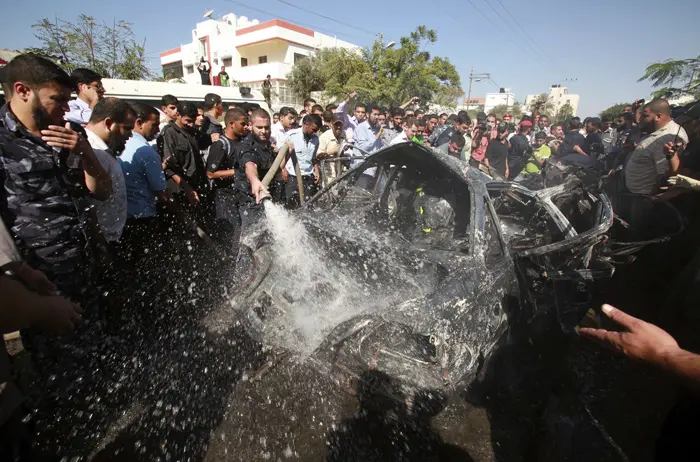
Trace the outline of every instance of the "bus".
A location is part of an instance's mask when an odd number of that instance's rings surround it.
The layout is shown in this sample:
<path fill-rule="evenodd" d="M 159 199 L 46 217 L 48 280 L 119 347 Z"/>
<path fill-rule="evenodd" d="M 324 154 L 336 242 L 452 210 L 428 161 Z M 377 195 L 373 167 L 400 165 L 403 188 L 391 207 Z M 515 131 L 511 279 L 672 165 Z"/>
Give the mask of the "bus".
<path fill-rule="evenodd" d="M 102 82 L 106 97 L 114 97 L 132 102 L 139 101 L 150 105 L 160 110 L 162 96 L 169 94 L 174 96 L 180 101 L 185 101 L 202 103 L 206 94 L 215 93 L 223 99 L 224 108 L 231 104 L 250 103 L 266 110 L 272 115 L 272 111 L 267 105 L 264 98 L 259 90 L 252 90 L 246 87 L 229 87 L 147 81 L 139 81 L 103 78 Z"/>

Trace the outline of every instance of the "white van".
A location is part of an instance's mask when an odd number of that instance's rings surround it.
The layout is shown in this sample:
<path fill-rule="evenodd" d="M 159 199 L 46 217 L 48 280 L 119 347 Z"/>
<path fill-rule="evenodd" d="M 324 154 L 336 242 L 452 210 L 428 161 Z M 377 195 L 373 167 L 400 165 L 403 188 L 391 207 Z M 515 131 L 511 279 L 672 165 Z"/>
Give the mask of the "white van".
<path fill-rule="evenodd" d="M 209 93 L 215 93 L 221 97 L 225 106 L 231 103 L 241 104 L 245 102 L 255 104 L 266 110 L 272 115 L 272 111 L 268 107 L 262 94 L 259 90 L 251 90 L 246 94 L 242 94 L 239 87 L 228 87 L 146 81 L 139 81 L 103 78 L 102 82 L 106 92 L 104 96 L 120 98 L 129 101 L 138 101 L 146 103 L 158 109 L 161 109 L 161 98 L 167 94 L 173 95 L 180 101 L 203 103 L 205 95 Z"/>

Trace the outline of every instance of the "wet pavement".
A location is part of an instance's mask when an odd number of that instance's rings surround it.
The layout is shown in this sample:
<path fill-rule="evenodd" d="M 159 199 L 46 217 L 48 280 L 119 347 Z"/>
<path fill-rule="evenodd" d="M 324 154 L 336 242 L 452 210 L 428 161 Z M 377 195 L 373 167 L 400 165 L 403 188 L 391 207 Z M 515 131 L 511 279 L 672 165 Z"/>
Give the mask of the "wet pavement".
<path fill-rule="evenodd" d="M 178 307 L 166 311 L 168 318 L 148 332 L 133 332 L 131 336 L 108 335 L 90 342 L 99 347 L 84 349 L 89 368 L 66 371 L 60 381 L 71 386 L 63 389 L 56 383 L 58 407 L 44 409 L 36 417 L 40 434 L 38 444 L 43 453 L 82 457 L 95 461 L 235 461 L 298 460 L 313 461 L 436 460 L 487 461 L 650 461 L 653 457 L 654 441 L 676 391 L 667 380 L 642 365 L 630 363 L 574 336 L 552 329 L 548 335 L 533 335 L 528 325 L 510 333 L 486 365 L 476 383 L 454 396 L 444 397 L 429 389 L 396 400 L 395 384 L 379 372 L 367 370 L 360 382 L 338 383 L 308 363 L 263 350 L 238 326 L 223 334 L 211 334 L 200 322 L 216 303 L 226 303 L 225 293 L 205 294 L 184 287 L 186 303 L 174 302 Z M 620 272 L 606 294 L 609 300 L 623 304 L 631 281 L 641 280 L 637 275 Z M 654 300 L 635 306 L 641 313 L 653 308 Z M 645 293 L 634 292 L 635 300 L 643 299 Z"/>

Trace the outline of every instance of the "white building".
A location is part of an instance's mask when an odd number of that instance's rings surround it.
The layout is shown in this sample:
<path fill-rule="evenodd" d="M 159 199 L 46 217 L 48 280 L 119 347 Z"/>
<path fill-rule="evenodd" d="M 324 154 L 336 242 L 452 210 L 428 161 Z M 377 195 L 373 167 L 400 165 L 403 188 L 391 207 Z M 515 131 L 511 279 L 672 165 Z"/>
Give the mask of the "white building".
<path fill-rule="evenodd" d="M 483 106 L 485 106 L 486 98 L 476 97 L 472 97 L 469 99 L 465 99 L 462 106 L 464 110 L 479 110 Z"/>
<path fill-rule="evenodd" d="M 554 115 L 558 112 L 560 108 L 566 104 L 572 105 L 573 110 L 573 115 L 576 116 L 579 103 L 579 94 L 572 94 L 568 93 L 568 88 L 560 85 L 551 85 L 549 96 L 554 106 Z M 540 95 L 527 95 L 525 102 L 525 107 L 529 108 L 532 101 Z"/>
<path fill-rule="evenodd" d="M 277 19 L 261 23 L 257 20 L 250 20 L 246 17 L 228 14 L 218 19 L 209 19 L 198 23 L 192 33 L 192 41 L 160 54 L 161 64 L 165 75 L 171 78 L 182 78 L 188 83 L 202 83 L 197 68 L 202 56 L 212 65 L 212 76 L 217 76 L 223 64 L 230 78 L 252 88 L 259 88 L 267 75 L 271 75 L 272 87 L 272 102 L 274 107 L 299 103 L 287 89 L 285 84 L 287 75 L 298 60 L 303 59 L 321 48 L 339 48 L 360 49 L 356 45 Z"/>
<path fill-rule="evenodd" d="M 485 97 L 484 106 L 484 111 L 487 115 L 496 107 L 500 105 L 504 105 L 508 107 L 511 107 L 517 102 L 515 94 L 512 92 L 510 88 L 504 88 L 501 92 L 497 93 L 487 93 Z"/>

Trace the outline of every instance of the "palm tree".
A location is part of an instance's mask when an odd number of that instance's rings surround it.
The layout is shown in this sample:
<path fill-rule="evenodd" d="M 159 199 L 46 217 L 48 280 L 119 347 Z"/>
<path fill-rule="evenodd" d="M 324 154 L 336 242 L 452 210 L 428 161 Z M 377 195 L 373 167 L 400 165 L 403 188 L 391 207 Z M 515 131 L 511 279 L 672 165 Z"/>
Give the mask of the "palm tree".
<path fill-rule="evenodd" d="M 700 96 L 700 56 L 695 58 L 675 60 L 671 59 L 661 62 L 652 64 L 647 67 L 645 73 L 638 81 L 649 80 L 653 88 L 660 88 L 654 92 L 654 97 L 670 97 L 685 93 L 691 94 L 697 97 Z M 678 86 L 674 86 L 674 84 L 681 84 Z"/>
<path fill-rule="evenodd" d="M 555 109 L 555 104 L 553 98 L 545 93 L 542 93 L 536 97 L 530 102 L 529 106 L 529 110 L 532 112 L 533 116 L 537 114 L 544 114 L 550 117 L 552 116 Z"/>

